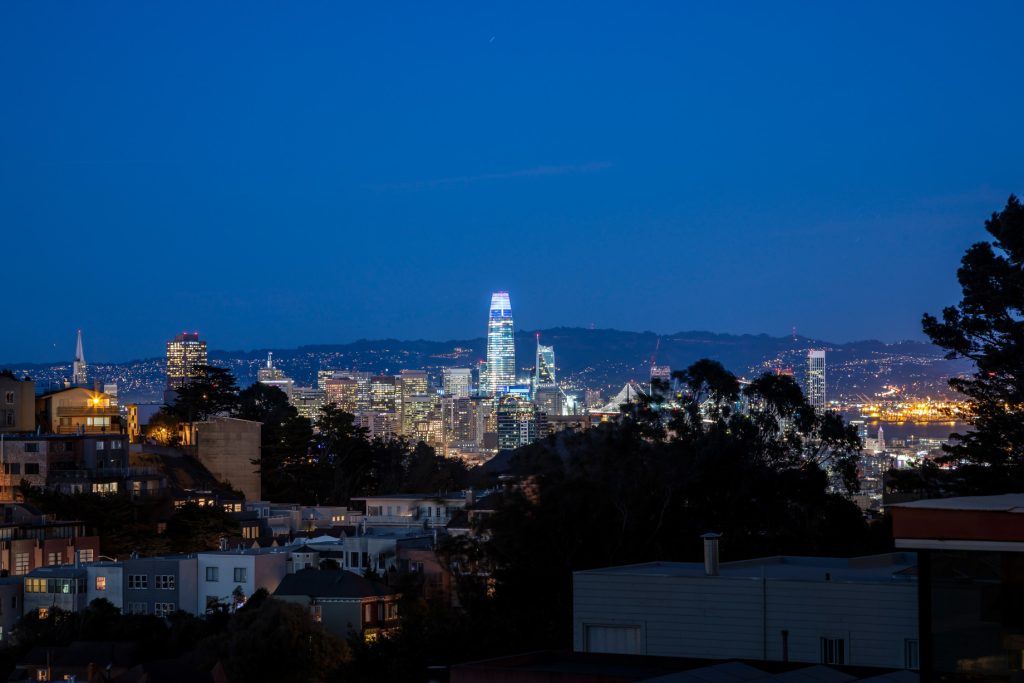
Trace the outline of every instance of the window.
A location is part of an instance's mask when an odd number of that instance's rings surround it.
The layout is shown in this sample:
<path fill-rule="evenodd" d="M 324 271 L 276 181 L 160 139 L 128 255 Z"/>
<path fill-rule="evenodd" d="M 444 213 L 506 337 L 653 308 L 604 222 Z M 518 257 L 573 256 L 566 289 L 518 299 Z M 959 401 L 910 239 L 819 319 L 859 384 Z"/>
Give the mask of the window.
<path fill-rule="evenodd" d="M 349 563 L 351 567 L 359 567 L 359 552 L 350 552 L 350 563 Z"/>
<path fill-rule="evenodd" d="M 97 441 L 96 444 L 96 450 L 105 450 L 105 442 L 103 441 Z"/>
<path fill-rule="evenodd" d="M 61 562 L 61 554 L 56 552 L 52 552 L 47 554 L 47 565 L 59 565 Z"/>
<path fill-rule="evenodd" d="M 378 621 L 383 621 L 384 617 L 384 602 L 377 602 L 377 617 Z"/>
<path fill-rule="evenodd" d="M 25 443 L 25 453 L 39 453 L 39 443 Z"/>
<path fill-rule="evenodd" d="M 155 575 L 154 580 L 155 588 L 163 590 L 174 590 L 176 585 L 176 577 L 173 575 Z"/>
<path fill-rule="evenodd" d="M 393 620 L 398 618 L 398 605 L 393 602 L 389 602 L 386 606 L 386 614 L 388 620 Z"/>
<path fill-rule="evenodd" d="M 174 613 L 177 609 L 175 603 L 158 602 L 154 604 L 154 614 L 159 617 L 165 617 Z"/>
<path fill-rule="evenodd" d="M 13 475 L 21 475 L 21 463 L 5 463 L 3 467 L 4 471 L 4 474 Z"/>
<path fill-rule="evenodd" d="M 148 575 L 130 574 L 128 577 L 128 589 L 144 589 L 148 588 Z"/>
<path fill-rule="evenodd" d="M 259 537 L 259 532 L 258 527 L 247 526 L 242 529 L 243 534 L 243 538 L 248 539 L 255 539 Z"/>
<path fill-rule="evenodd" d="M 64 446 L 65 446 L 64 450 L 67 452 L 71 452 L 74 451 L 74 442 L 68 441 L 66 441 Z"/>
<path fill-rule="evenodd" d="M 127 614 L 143 615 L 147 614 L 147 603 L 143 602 L 127 602 Z"/>
<path fill-rule="evenodd" d="M 25 463 L 25 467 L 24 472 L 27 475 L 38 475 L 40 472 L 40 467 L 38 463 Z"/>
<path fill-rule="evenodd" d="M 90 548 L 88 549 L 82 549 L 78 551 L 80 561 L 84 563 L 94 562 L 94 550 Z"/>
<path fill-rule="evenodd" d="M 12 391 L 7 391 L 5 395 L 6 404 L 10 405 L 14 404 L 15 398 L 15 393 Z"/>
<path fill-rule="evenodd" d="M 28 573 L 29 569 L 29 553 L 15 553 L 14 564 L 14 575 L 22 575 Z"/>
<path fill-rule="evenodd" d="M 97 576 L 95 580 L 95 591 L 106 591 L 106 576 Z"/>
<path fill-rule="evenodd" d="M 39 578 L 26 578 L 25 583 L 25 592 L 30 593 L 42 593 L 46 592 L 46 580 Z"/>
<path fill-rule="evenodd" d="M 237 583 L 242 583 L 247 581 L 247 572 L 246 568 L 239 568 L 235 567 L 233 573 L 233 581 Z"/>
<path fill-rule="evenodd" d="M 318 623 L 322 622 L 322 614 L 320 605 L 310 605 L 310 615 L 314 622 Z"/>
<path fill-rule="evenodd" d="M 88 416 L 86 419 L 86 425 L 90 427 L 110 427 L 110 416 Z M 101 449 L 100 442 L 97 445 L 97 449 Z"/>
<path fill-rule="evenodd" d="M 905 668 L 914 670 L 919 669 L 919 643 L 918 639 L 905 639 Z"/>
<path fill-rule="evenodd" d="M 47 619 L 49 615 L 49 607 L 38 607 L 38 615 L 39 619 Z M 47 680 L 45 679 L 39 679 L 42 680 Z"/>
<path fill-rule="evenodd" d="M 364 623 L 370 623 L 372 619 L 372 604 L 366 604 L 364 608 Z"/>
<path fill-rule="evenodd" d="M 207 582 L 215 582 L 219 581 L 219 567 L 207 567 L 205 573 Z"/>
<path fill-rule="evenodd" d="M 13 410 L 4 410 L 5 416 L 5 420 L 6 426 L 10 427 L 14 426 L 15 419 L 15 415 Z"/>
<path fill-rule="evenodd" d="M 824 664 L 843 664 L 846 662 L 845 653 L 845 640 L 841 638 L 831 638 L 821 637 L 821 662 Z"/>

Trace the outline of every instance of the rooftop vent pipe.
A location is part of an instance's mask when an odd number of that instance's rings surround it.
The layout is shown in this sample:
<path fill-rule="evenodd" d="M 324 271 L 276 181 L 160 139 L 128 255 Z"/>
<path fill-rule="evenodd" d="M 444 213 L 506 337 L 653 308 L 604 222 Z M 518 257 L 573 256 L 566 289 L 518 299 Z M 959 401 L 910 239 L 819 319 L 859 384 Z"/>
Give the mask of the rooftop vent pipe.
<path fill-rule="evenodd" d="M 719 540 L 722 534 L 710 532 L 701 536 L 704 542 L 704 564 L 706 576 L 717 576 L 719 573 Z"/>

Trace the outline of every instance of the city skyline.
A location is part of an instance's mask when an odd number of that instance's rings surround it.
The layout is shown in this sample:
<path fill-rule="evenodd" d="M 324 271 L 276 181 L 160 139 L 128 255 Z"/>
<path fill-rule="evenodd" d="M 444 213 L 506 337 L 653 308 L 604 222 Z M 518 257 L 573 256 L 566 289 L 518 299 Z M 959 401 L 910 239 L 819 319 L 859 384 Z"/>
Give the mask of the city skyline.
<path fill-rule="evenodd" d="M 21 335 L 1 342 L 0 357 L 13 362 L 67 358 L 67 328 L 87 330 L 90 358 L 139 358 L 180 325 L 201 330 L 221 348 L 280 347 L 363 338 L 473 338 L 480 333 L 475 307 L 481 291 L 512 290 L 524 330 L 562 325 L 667 332 L 688 329 L 786 334 L 793 326 L 821 339 L 921 339 L 920 316 L 956 301 L 955 265 L 966 246 L 983 238 L 982 218 L 1024 186 L 1017 161 L 1024 153 L 1014 116 L 1024 95 L 1010 87 L 1019 58 L 1012 29 L 1024 16 L 1021 5 L 1003 2 L 986 10 L 955 4 L 888 8 L 883 17 L 872 7 L 691 7 L 668 5 L 639 8 L 519 6 L 516 12 L 486 6 L 450 15 L 412 4 L 396 15 L 375 7 L 253 5 L 243 17 L 228 7 L 201 7 L 209 21 L 194 22 L 197 5 L 41 8 L 33 2 L 0 6 L 0 59 L 20 66 L 3 74 L 10 106 L 0 113 L 0 190 L 9 281 L 31 301 L 62 301 L 85 270 L 62 266 L 54 277 L 43 277 L 51 244 L 76 244 L 75 263 L 134 275 L 117 297 L 141 314 L 111 326 L 109 307 L 72 307 L 67 320 L 31 313 Z M 228 53 L 215 26 L 236 26 Z M 999 92 L 999 109 L 977 106 Z M 483 257 L 493 242 L 501 245 L 499 258 Z"/>

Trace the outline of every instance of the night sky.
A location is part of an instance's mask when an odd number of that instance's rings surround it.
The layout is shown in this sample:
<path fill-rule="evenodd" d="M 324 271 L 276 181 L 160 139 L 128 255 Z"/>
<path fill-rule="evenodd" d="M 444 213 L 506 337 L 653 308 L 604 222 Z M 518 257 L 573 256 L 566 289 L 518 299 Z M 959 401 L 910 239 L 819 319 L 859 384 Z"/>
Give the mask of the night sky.
<path fill-rule="evenodd" d="M 0 361 L 71 360 L 77 327 L 83 328 L 90 362 L 162 355 L 164 341 L 183 329 L 199 330 L 215 349 L 282 347 L 380 337 L 448 339 L 483 336 L 491 290 L 508 289 L 519 329 L 574 325 L 637 330 L 798 333 L 831 340 L 920 338 L 919 317 L 958 300 L 955 271 L 964 248 L 984 237 L 983 220 L 1024 186 L 1024 51 L 1021 47 L 1024 3 L 968 3 L 593 3 L 93 2 L 0 2 L 0 260 L 4 297 Z"/>

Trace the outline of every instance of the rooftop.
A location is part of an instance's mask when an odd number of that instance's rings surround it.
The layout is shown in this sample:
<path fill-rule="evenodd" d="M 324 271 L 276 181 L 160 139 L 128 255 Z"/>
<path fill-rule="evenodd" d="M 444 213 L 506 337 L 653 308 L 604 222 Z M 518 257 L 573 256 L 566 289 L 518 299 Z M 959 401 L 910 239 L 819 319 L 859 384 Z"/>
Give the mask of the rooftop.
<path fill-rule="evenodd" d="M 984 511 L 1024 513 L 1024 492 L 999 495 L 958 497 L 937 499 L 928 499 L 899 504 L 890 507 L 924 509 L 972 511 Z"/>
<path fill-rule="evenodd" d="M 895 580 L 913 580 L 916 575 L 916 553 L 892 553 L 881 555 L 851 558 L 777 556 L 749 560 L 721 563 L 718 576 L 707 576 L 703 563 L 655 562 L 604 568 L 574 572 L 578 575 L 583 574 L 642 576 L 673 578 L 696 578 L 763 579 L 800 581 L 865 582 L 889 582 Z"/>
<path fill-rule="evenodd" d="M 295 573 L 286 575 L 274 592 L 274 595 L 298 595 L 327 598 L 331 597 L 359 599 L 369 597 L 396 595 L 397 591 L 385 585 L 371 581 L 349 571 L 338 570 L 303 569 Z"/>

